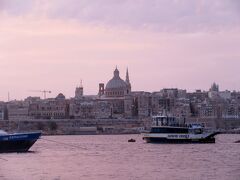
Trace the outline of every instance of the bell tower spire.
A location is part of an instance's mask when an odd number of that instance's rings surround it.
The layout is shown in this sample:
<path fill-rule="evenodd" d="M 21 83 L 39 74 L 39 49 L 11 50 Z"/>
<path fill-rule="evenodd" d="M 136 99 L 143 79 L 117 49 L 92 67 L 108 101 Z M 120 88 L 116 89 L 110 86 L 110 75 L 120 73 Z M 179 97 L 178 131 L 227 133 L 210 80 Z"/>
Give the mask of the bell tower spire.
<path fill-rule="evenodd" d="M 83 83 L 81 78 L 80 84 L 80 88 L 83 88 Z"/>
<path fill-rule="evenodd" d="M 127 85 L 127 93 L 128 95 L 131 91 L 131 85 L 130 81 L 128 68 L 127 67 L 126 76 L 126 80 L 125 81 Z"/>
<path fill-rule="evenodd" d="M 127 67 L 126 76 L 126 83 L 129 84 L 130 84 L 129 74 L 128 69 Z"/>

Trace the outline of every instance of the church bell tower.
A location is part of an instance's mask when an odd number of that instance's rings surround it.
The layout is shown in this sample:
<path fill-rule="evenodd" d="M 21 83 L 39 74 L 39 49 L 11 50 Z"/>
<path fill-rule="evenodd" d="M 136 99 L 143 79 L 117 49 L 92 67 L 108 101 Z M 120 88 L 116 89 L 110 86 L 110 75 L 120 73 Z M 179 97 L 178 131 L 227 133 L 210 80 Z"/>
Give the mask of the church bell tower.
<path fill-rule="evenodd" d="M 75 94 L 75 98 L 77 98 L 78 99 L 83 97 L 83 90 L 82 79 L 79 87 L 76 87 Z"/>
<path fill-rule="evenodd" d="M 131 85 L 130 81 L 128 68 L 127 67 L 126 76 L 126 80 L 125 81 L 127 85 L 127 94 L 130 94 L 131 92 Z"/>

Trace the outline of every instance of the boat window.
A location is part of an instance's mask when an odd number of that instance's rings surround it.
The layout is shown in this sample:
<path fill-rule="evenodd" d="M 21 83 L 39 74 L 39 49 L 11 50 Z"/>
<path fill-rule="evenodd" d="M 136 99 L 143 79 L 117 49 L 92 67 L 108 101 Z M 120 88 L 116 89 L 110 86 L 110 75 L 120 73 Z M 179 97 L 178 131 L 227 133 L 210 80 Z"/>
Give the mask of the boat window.
<path fill-rule="evenodd" d="M 194 133 L 197 134 L 202 134 L 203 130 L 202 132 L 202 129 L 198 128 L 200 129 L 194 129 Z"/>
<path fill-rule="evenodd" d="M 163 123 L 162 121 L 163 125 L 167 125 L 168 123 L 168 119 L 167 118 L 163 118 Z"/>
<path fill-rule="evenodd" d="M 151 129 L 151 133 L 174 133 L 183 134 L 188 133 L 188 128 L 166 128 L 158 127 L 154 127 Z"/>

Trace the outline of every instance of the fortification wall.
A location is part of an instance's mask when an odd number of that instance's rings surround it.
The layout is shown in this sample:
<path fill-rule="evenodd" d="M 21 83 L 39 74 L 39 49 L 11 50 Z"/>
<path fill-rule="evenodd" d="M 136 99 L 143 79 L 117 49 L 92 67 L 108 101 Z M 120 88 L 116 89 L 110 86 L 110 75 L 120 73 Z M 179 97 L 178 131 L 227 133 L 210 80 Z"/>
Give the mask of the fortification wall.
<path fill-rule="evenodd" d="M 54 135 L 87 134 L 118 134 L 135 133 L 139 133 L 141 128 L 145 127 L 145 120 L 129 119 L 87 119 L 81 120 L 83 119 L 79 119 L 49 120 L 42 119 L 40 120 L 0 120 L 0 128 L 8 132 L 12 132 L 35 131 L 39 130 L 43 132 L 43 134 L 48 135 Z"/>

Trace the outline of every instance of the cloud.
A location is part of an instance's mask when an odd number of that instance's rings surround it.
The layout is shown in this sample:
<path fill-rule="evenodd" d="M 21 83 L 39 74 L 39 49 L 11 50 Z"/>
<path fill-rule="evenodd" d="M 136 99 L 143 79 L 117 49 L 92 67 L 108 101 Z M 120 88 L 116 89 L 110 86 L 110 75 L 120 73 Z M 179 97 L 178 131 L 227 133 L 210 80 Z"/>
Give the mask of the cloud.
<path fill-rule="evenodd" d="M 96 0 L 46 0 L 25 0 L 24 2 L 20 0 L 14 0 L 10 1 L 6 0 L 0 0 L 0 10 L 8 14 L 21 16 L 25 15 L 38 16 L 45 16 L 49 18 L 76 20 L 82 23 L 98 24 L 110 27 L 139 28 L 150 29 L 160 31 L 190 32 L 203 31 L 223 31 L 226 29 L 239 28 L 240 22 L 240 4 L 238 0 L 188 0 L 126 0 L 106 0 L 102 1 Z"/>
<path fill-rule="evenodd" d="M 0 65 L 1 69 L 0 76 L 2 87 L 0 91 L 0 99 L 6 98 L 7 92 L 10 91 L 13 97 L 22 98 L 29 95 L 28 89 L 49 89 L 56 93 L 61 92 L 68 96 L 73 96 L 75 85 L 83 78 L 86 94 L 97 94 L 98 82 L 105 82 L 112 77 L 112 70 L 118 64 L 123 78 L 128 65 L 132 84 L 134 90 L 155 91 L 165 87 L 171 87 L 186 88 L 192 90 L 196 88 L 208 89 L 213 80 L 220 84 L 223 89 L 240 89 L 239 83 L 240 77 L 236 76 L 240 65 L 240 55 L 239 51 L 240 43 L 239 23 L 240 1 L 230 0 L 164 0 L 103 0 L 50 0 L 0 0 Z"/>

